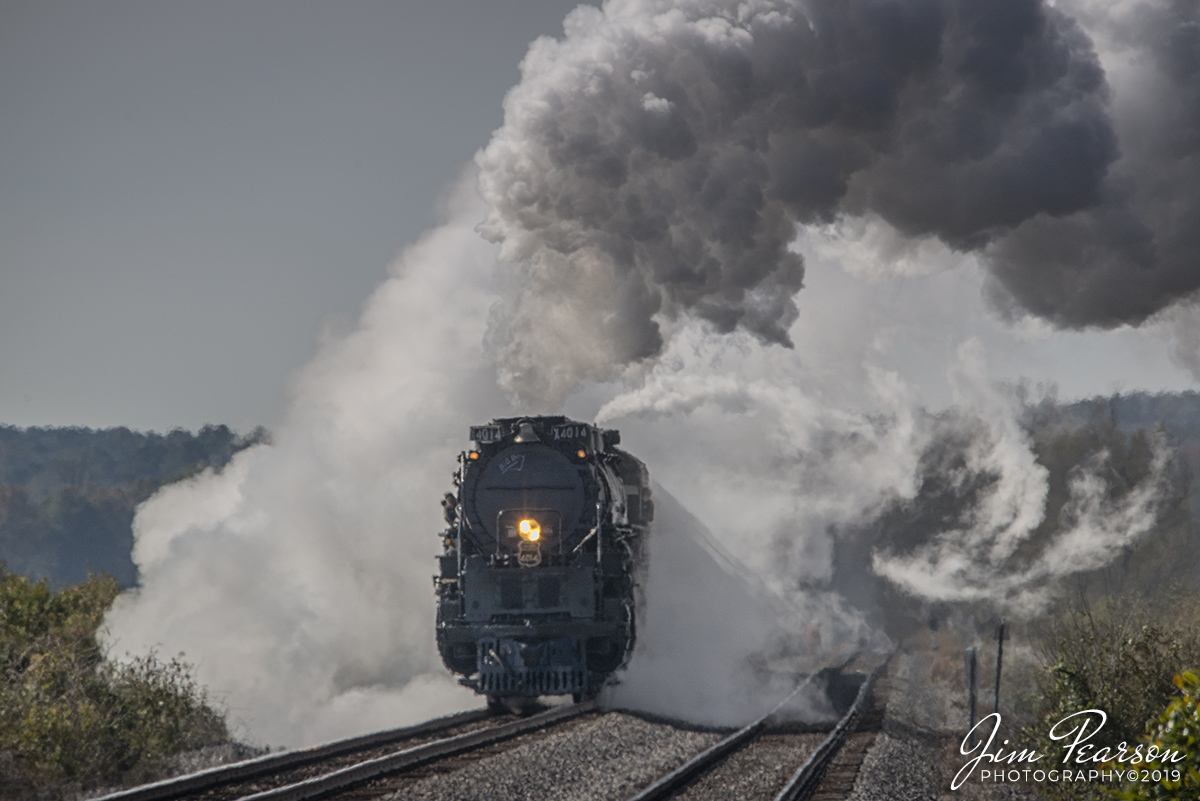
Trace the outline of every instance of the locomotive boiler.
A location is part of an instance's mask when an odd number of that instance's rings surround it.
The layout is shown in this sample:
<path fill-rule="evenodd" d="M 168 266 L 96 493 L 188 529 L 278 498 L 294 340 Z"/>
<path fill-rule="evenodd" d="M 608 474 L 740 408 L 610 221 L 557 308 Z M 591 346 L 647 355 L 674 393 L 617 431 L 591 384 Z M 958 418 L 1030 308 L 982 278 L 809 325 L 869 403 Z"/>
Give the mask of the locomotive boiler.
<path fill-rule="evenodd" d="M 469 429 L 475 447 L 460 454 L 452 492 L 442 500 L 446 520 L 439 574 L 434 578 L 437 595 L 436 642 L 445 665 L 492 704 L 507 697 L 571 694 L 577 701 L 595 695 L 608 677 L 626 662 L 634 643 L 636 619 L 635 590 L 653 507 L 646 468 L 640 461 L 619 448 L 620 433 L 555 415 L 499 419 Z"/>

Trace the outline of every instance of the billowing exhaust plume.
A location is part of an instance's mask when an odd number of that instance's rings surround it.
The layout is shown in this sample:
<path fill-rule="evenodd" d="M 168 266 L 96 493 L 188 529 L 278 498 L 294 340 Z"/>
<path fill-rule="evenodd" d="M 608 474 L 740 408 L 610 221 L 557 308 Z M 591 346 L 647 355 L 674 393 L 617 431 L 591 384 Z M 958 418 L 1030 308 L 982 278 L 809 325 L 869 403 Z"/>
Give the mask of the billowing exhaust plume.
<path fill-rule="evenodd" d="M 1135 4 L 1080 2 L 1063 4 L 1067 12 L 1075 12 L 1108 54 L 1109 117 L 1117 148 L 1093 199 L 1068 213 L 1048 212 L 1031 217 L 992 244 L 986 251 L 995 281 L 993 292 L 1002 305 L 1007 299 L 1062 326 L 1137 324 L 1181 298 L 1194 302 L 1200 282 L 1200 76 L 1200 7 L 1192 0 L 1161 0 Z M 1038 175 L 1061 168 L 1047 164 Z"/>
<path fill-rule="evenodd" d="M 479 158 L 483 192 L 493 209 L 483 230 L 512 265 L 505 308 L 491 335 L 508 387 L 525 403 L 557 405 L 585 379 L 611 380 L 625 365 L 658 356 L 664 346 L 663 326 L 686 312 L 724 333 L 741 328 L 766 341 L 787 345 L 805 269 L 789 247 L 796 225 L 876 214 L 905 236 L 935 235 L 956 251 L 979 251 L 991 272 L 990 296 L 1013 314 L 1026 310 L 1062 326 L 1109 326 L 1139 322 L 1200 287 L 1200 55 L 1200 30 L 1194 1 L 1168 0 L 1090 19 L 1131 62 L 1116 102 L 1091 38 L 1069 13 L 1039 0 L 751 0 L 615 0 L 601 10 L 582 6 L 567 18 L 565 39 L 535 41 L 522 66 L 524 79 L 507 97 L 505 124 Z"/>
<path fill-rule="evenodd" d="M 438 548 L 440 498 L 469 424 L 522 411 L 560 409 L 621 428 L 626 444 L 677 499 L 651 555 L 645 635 L 614 698 L 680 717 L 708 704 L 711 720 L 735 720 L 762 699 L 724 686 L 753 673 L 760 688 L 802 655 L 878 639 L 838 596 L 837 553 L 848 531 L 871 525 L 896 506 L 918 502 L 930 476 L 951 489 L 978 482 L 966 512 L 911 548 L 884 541 L 861 561 L 905 591 L 932 601 L 966 599 L 1024 612 L 1044 601 L 1057 577 L 1104 563 L 1148 530 L 1163 486 L 1161 453 L 1142 483 L 1112 503 L 1100 460 L 1077 471 L 1062 533 L 1032 557 L 1024 545 L 1045 514 L 1046 478 L 1019 423 L 1019 407 L 988 378 L 987 357 L 1020 338 L 987 317 L 981 304 L 1066 327 L 1112 326 L 1175 315 L 1180 361 L 1198 364 L 1193 308 L 1200 209 L 1200 27 L 1194 0 L 1117 4 L 1020 0 L 615 1 L 570 13 L 562 40 L 538 39 L 522 64 L 523 80 L 507 97 L 505 123 L 477 159 L 482 204 L 462 187 L 448 221 L 407 251 L 368 303 L 357 330 L 327 342 L 297 380 L 293 405 L 273 444 L 241 453 L 228 469 L 166 488 L 140 509 L 135 528 L 142 587 L 118 601 L 107 621 L 113 652 L 181 651 L 259 742 L 301 744 L 478 703 L 440 668 L 433 644 L 432 558 Z M 716 564 L 725 564 L 718 602 L 677 603 Z M 930 397 L 948 386 L 954 414 L 929 413 Z M 734 637 L 713 636 L 732 621 L 748 621 Z"/>

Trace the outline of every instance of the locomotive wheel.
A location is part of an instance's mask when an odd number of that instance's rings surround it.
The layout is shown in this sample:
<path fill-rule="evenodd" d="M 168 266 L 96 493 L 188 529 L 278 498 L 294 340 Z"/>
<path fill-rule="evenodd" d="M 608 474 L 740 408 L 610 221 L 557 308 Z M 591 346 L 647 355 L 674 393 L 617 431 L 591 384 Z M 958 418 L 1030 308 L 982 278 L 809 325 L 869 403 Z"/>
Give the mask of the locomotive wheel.
<path fill-rule="evenodd" d="M 515 715 L 521 717 L 526 717 L 544 710 L 544 705 L 540 702 L 538 697 L 532 696 L 489 696 L 487 698 L 487 708 L 492 714 L 503 715 Z"/>

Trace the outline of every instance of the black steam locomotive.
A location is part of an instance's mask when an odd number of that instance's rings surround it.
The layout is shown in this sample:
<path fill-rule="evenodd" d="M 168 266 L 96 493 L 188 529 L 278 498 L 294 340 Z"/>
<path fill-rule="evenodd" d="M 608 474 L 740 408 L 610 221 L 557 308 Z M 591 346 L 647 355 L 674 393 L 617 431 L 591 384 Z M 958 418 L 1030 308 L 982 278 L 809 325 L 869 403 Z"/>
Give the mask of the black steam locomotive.
<path fill-rule="evenodd" d="M 434 578 L 438 601 L 436 639 L 444 664 L 466 684 L 496 703 L 503 697 L 572 694 L 576 700 L 593 696 L 611 673 L 624 664 L 634 644 L 636 577 L 642 561 L 642 545 L 654 512 L 645 464 L 617 447 L 620 433 L 557 416 L 501 418 L 469 430 L 476 447 L 460 454 L 454 493 L 447 493 L 442 502 L 447 523 L 439 575 Z"/>

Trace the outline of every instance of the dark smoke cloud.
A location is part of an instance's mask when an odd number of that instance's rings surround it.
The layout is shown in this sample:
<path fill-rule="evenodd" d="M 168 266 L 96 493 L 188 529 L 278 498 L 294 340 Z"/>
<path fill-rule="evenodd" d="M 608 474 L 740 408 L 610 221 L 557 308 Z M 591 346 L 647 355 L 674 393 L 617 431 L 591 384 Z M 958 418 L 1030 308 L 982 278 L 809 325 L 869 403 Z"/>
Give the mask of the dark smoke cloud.
<path fill-rule="evenodd" d="M 1109 83 L 1090 37 L 1071 15 L 1037 0 L 762 0 L 743 2 L 624 0 L 572 13 L 563 41 L 538 40 L 523 63 L 523 81 L 506 99 L 506 122 L 480 157 L 483 194 L 494 208 L 483 230 L 516 270 L 508 299 L 492 324 L 492 344 L 504 364 L 505 382 L 523 399 L 559 403 L 582 379 L 611 379 L 624 365 L 660 354 L 665 336 L 660 326 L 687 313 L 724 332 L 740 328 L 785 347 L 805 269 L 799 256 L 788 249 L 797 225 L 875 213 L 907 236 L 936 236 L 958 251 L 979 250 L 992 270 L 991 297 L 1010 311 L 1024 309 L 1069 327 L 1138 322 L 1200 285 L 1193 258 L 1198 243 L 1200 74 L 1196 1 L 1147 6 L 1129 19 L 1106 22 L 1123 48 L 1149 53 L 1153 119 L 1134 114 L 1127 125 L 1112 114 Z"/>
<path fill-rule="evenodd" d="M 1097 20 L 1096 33 L 1112 40 L 1111 47 L 1129 59 L 1126 97 L 1116 104 L 1112 114 L 1120 139 L 1121 156 L 1108 172 L 1098 202 L 1066 216 L 1036 215 L 993 245 L 988 252 L 995 280 L 994 294 L 1002 304 L 1016 304 L 1061 326 L 1111 326 L 1142 321 L 1177 300 L 1192 297 L 1200 284 L 1200 2 L 1195 0 L 1173 0 L 1157 3 L 1141 3 L 1119 15 L 1114 11 Z"/>

